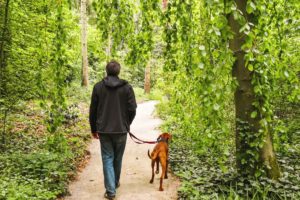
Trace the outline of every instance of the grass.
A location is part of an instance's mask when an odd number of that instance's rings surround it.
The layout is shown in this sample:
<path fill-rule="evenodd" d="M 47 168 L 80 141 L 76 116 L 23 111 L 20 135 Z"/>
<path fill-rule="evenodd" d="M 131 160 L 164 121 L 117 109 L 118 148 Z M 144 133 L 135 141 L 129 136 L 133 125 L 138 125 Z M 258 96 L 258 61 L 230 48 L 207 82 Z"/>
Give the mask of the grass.
<path fill-rule="evenodd" d="M 136 101 L 139 103 L 150 100 L 161 100 L 162 96 L 163 96 L 160 90 L 156 89 L 155 88 L 151 90 L 149 94 L 145 94 L 144 90 L 143 88 L 135 87 L 133 87 L 136 98 Z"/>

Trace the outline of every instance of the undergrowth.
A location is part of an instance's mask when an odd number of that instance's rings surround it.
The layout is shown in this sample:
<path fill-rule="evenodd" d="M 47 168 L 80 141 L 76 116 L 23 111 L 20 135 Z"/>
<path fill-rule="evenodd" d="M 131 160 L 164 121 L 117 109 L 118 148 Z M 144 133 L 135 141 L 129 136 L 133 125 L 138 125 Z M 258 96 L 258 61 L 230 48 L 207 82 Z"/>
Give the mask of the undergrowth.
<path fill-rule="evenodd" d="M 134 90 L 137 102 L 139 103 L 149 100 L 161 100 L 162 95 L 161 91 L 157 90 L 159 89 L 152 88 L 149 94 L 145 94 L 144 89 L 139 87 L 135 87 L 133 88 Z"/>
<path fill-rule="evenodd" d="M 86 104 L 72 104 L 64 112 L 64 125 L 54 134 L 48 133 L 44 124 L 45 112 L 38 106 L 38 102 L 30 102 L 25 106 L 22 105 L 22 111 L 18 111 L 10 114 L 10 116 L 5 142 L 0 145 L 0 200 L 16 200 L 39 199 L 44 200 L 51 199 L 55 199 L 59 196 L 65 194 L 67 191 L 68 182 L 74 177 L 77 168 L 87 153 L 85 149 L 90 137 L 87 127 L 87 113 L 83 110 L 86 109 Z"/>
<path fill-rule="evenodd" d="M 275 142 L 281 142 L 277 145 L 285 148 L 277 148 L 277 157 L 281 170 L 282 177 L 277 181 L 269 179 L 263 176 L 253 177 L 244 177 L 238 173 L 235 164 L 235 156 L 234 135 L 229 135 L 221 141 L 217 141 L 212 148 L 207 148 L 206 143 L 206 135 L 199 136 L 197 133 L 191 133 L 191 130 L 198 130 L 193 128 L 195 121 L 179 120 L 174 117 L 174 113 L 170 114 L 166 101 L 163 101 L 158 107 L 158 112 L 161 118 L 165 120 L 161 128 L 172 133 L 173 137 L 170 146 L 170 163 L 172 171 L 178 176 L 181 182 L 181 186 L 178 192 L 179 199 L 184 200 L 218 199 L 253 200 L 269 199 L 274 200 L 280 200 L 291 199 L 295 200 L 300 199 L 300 139 L 299 124 L 296 123 L 300 119 L 296 116 L 289 118 L 285 118 L 284 122 L 288 122 L 285 131 L 277 133 Z M 293 112 L 297 113 L 294 108 Z"/>
<path fill-rule="evenodd" d="M 282 172 L 282 176 L 278 182 L 267 178 L 260 178 L 256 179 L 252 177 L 243 177 L 238 175 L 234 166 L 235 157 L 232 153 L 227 160 L 226 165 L 229 166 L 225 172 L 218 163 L 218 156 L 208 152 L 206 155 L 199 155 L 194 152 L 187 143 L 186 138 L 180 136 L 173 132 L 173 139 L 170 148 L 170 162 L 173 172 L 179 177 L 182 182 L 179 192 L 179 199 L 185 200 L 200 199 L 253 199 L 257 200 L 266 199 L 300 199 L 300 189 L 299 185 L 300 181 L 300 161 L 296 158 L 300 156 L 300 152 L 294 153 L 284 157 L 278 155 Z"/>

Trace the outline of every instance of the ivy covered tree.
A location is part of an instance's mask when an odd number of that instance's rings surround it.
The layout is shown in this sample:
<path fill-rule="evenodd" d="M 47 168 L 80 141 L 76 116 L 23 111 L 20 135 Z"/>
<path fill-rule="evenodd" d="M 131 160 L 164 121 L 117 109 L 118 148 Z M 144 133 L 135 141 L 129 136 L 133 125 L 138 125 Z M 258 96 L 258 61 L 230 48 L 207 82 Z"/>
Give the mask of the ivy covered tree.
<path fill-rule="evenodd" d="M 231 12 L 229 19 L 229 24 L 234 34 L 233 38 L 230 41 L 229 46 L 236 58 L 233 68 L 233 76 L 236 77 L 238 84 L 235 93 L 236 127 L 236 141 L 237 165 L 241 173 L 249 173 L 253 175 L 261 172 L 257 171 L 261 167 L 265 170 L 270 178 L 277 179 L 280 177 L 280 171 L 274 150 L 269 126 L 270 118 L 270 109 L 268 105 L 269 98 L 267 93 L 261 93 L 263 86 L 257 85 L 262 83 L 269 84 L 268 77 L 262 77 L 260 71 L 264 70 L 264 66 L 259 60 L 255 59 L 255 54 L 260 52 L 255 52 L 257 43 L 260 42 L 260 31 L 255 27 L 263 25 L 258 23 L 265 23 L 259 20 L 262 10 L 255 12 L 256 6 L 263 6 L 261 5 L 256 5 L 251 1 L 235 1 L 233 6 L 237 6 Z"/>
<path fill-rule="evenodd" d="M 226 70 L 218 74 L 230 74 L 232 65 L 233 79 L 225 80 L 219 85 L 221 90 L 227 87 L 226 82 L 230 81 L 234 84 L 233 80 L 237 79 L 237 86 L 235 94 L 236 124 L 237 165 L 243 172 L 252 174 L 257 173 L 261 173 L 258 168 L 263 167 L 266 171 L 268 176 L 277 179 L 279 176 L 279 169 L 273 149 L 269 124 L 272 117 L 268 93 L 264 88 L 268 88 L 269 83 L 267 79 L 271 79 L 272 74 L 269 74 L 261 75 L 265 60 L 265 58 L 277 55 L 265 53 L 268 49 L 264 47 L 260 49 L 256 47 L 257 43 L 266 43 L 263 34 L 266 34 L 265 23 L 269 22 L 271 29 L 276 28 L 272 21 L 262 19 L 267 17 L 263 13 L 268 9 L 272 9 L 272 5 L 279 5 L 274 2 L 269 4 L 249 1 L 226 1 L 215 3 L 210 1 L 198 2 L 190 1 L 186 2 L 178 1 L 171 1 L 165 16 L 165 40 L 167 44 L 165 54 L 166 60 L 165 67 L 169 70 L 174 71 L 185 70 L 186 77 L 193 77 L 200 80 L 204 78 L 205 82 L 196 84 L 201 88 L 206 85 L 213 87 L 216 92 L 215 84 L 221 80 L 213 80 L 216 72 L 219 66 Z M 208 105 L 216 111 L 220 109 L 221 102 L 216 102 L 218 98 L 210 99 L 213 95 L 209 93 Z M 229 38 L 229 46 L 235 57 L 231 57 L 230 51 L 226 50 L 228 43 Z M 258 54 L 268 54 L 257 60 Z M 219 97 L 227 94 L 220 91 Z M 200 97 L 207 92 L 200 92 Z M 174 76 L 178 79 L 181 75 L 179 74 Z M 227 63 L 221 62 L 227 59 Z M 258 84 L 264 84 L 261 88 Z M 249 171 L 245 171 L 246 165 Z M 206 100 L 201 97 L 200 101 Z M 207 73 L 206 77 L 203 72 Z M 177 99 L 181 99 L 178 95 Z M 215 126 L 211 123 L 208 124 Z"/>
<path fill-rule="evenodd" d="M 169 79 L 162 82 L 170 87 L 163 88 L 169 99 L 162 107 L 162 113 L 167 121 L 166 126 L 178 132 L 178 140 L 185 144 L 180 138 L 187 135 L 192 138 L 189 146 L 183 148 L 194 149 L 195 154 L 199 157 L 209 154 L 217 155 L 216 161 L 225 173 L 228 169 L 228 158 L 229 152 L 234 153 L 237 175 L 243 177 L 239 180 L 248 180 L 240 184 L 245 184 L 252 179 L 267 177 L 278 180 L 286 169 L 280 169 L 275 152 L 283 145 L 278 143 L 279 138 L 284 138 L 284 130 L 280 121 L 274 112 L 278 109 L 278 87 L 285 90 L 289 104 L 294 104 L 299 101 L 299 76 L 299 62 L 294 62 L 298 51 L 291 50 L 296 46 L 287 41 L 294 41 L 297 37 L 293 28 L 297 26 L 297 15 L 291 7 L 296 2 L 276 1 L 234 1 L 230 0 L 218 1 L 185 1 L 176 0 L 168 2 L 168 9 L 163 13 L 162 24 L 164 31 L 165 50 L 164 55 L 164 76 Z M 285 14 L 283 10 L 291 10 L 291 16 Z M 290 34 L 294 35 L 290 38 L 282 35 Z"/>

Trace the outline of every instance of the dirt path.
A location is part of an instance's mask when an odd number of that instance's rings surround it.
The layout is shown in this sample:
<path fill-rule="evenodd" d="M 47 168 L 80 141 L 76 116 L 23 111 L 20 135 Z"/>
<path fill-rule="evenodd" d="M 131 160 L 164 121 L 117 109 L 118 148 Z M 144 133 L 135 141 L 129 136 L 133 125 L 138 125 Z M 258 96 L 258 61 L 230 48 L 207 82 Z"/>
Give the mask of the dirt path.
<path fill-rule="evenodd" d="M 179 184 L 178 180 L 174 177 L 170 175 L 169 178 L 164 180 L 164 187 L 165 191 L 161 192 L 158 191 L 159 183 L 159 175 L 155 176 L 154 184 L 148 184 L 151 177 L 151 169 L 150 160 L 147 155 L 148 148 L 152 150 L 154 145 L 145 144 L 141 145 L 135 144 L 128 135 L 127 144 L 123 160 L 123 165 L 121 179 L 121 186 L 117 191 L 117 200 L 141 200 L 139 199 L 148 200 L 170 200 L 177 199 L 177 195 L 176 195 Z M 99 200 L 104 199 L 103 196 L 105 191 L 103 182 L 102 163 L 100 157 L 100 146 L 98 140 L 93 140 L 89 148 L 91 155 L 91 159 L 88 165 L 78 176 L 78 180 L 70 184 L 69 189 L 71 195 L 65 198 L 65 200 Z M 132 132 L 138 137 L 147 140 L 155 140 L 159 134 L 159 130 L 157 128 L 161 122 L 160 120 L 152 116 L 155 108 L 155 101 L 150 101 L 138 105 L 137 115 L 131 127 Z"/>

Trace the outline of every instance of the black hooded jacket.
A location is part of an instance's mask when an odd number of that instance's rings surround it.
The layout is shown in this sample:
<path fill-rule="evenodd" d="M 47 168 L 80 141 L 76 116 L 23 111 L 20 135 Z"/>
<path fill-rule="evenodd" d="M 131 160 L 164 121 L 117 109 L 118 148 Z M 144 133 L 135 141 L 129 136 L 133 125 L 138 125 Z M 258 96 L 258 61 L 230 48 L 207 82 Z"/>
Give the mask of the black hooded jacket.
<path fill-rule="evenodd" d="M 90 107 L 90 112 L 89 119 L 92 133 L 97 132 L 101 134 L 127 133 L 130 129 L 130 125 L 135 117 L 137 107 L 134 92 L 131 86 L 127 81 L 120 79 L 116 76 L 108 76 L 96 84 L 93 89 Z"/>

